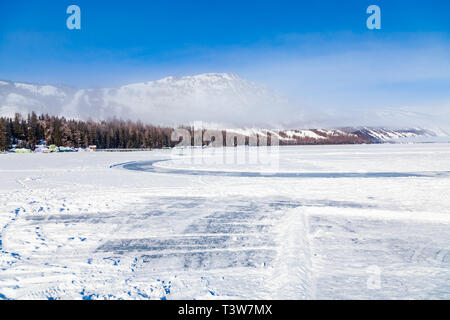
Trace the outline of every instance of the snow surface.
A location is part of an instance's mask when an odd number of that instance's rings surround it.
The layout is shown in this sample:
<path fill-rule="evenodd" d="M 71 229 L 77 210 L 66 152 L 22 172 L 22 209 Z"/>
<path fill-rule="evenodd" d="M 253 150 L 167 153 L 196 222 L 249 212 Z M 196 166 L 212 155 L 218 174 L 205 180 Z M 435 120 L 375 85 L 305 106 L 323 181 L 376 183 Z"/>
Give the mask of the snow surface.
<path fill-rule="evenodd" d="M 274 168 L 251 162 L 227 162 L 229 155 L 247 154 L 249 159 L 262 148 L 178 150 L 120 153 L 0 154 L 0 299 L 222 299 L 238 298 L 269 299 L 379 299 L 402 298 L 411 299 L 450 299 L 450 144 L 411 144 L 402 145 L 307 146 L 279 147 L 277 172 L 322 173 L 297 177 L 267 176 Z M 222 176 L 213 174 L 219 172 L 240 171 L 242 176 Z M 148 170 L 141 164 L 159 160 Z M 262 176 L 246 176 L 245 172 L 261 172 Z M 378 176 L 363 175 L 376 172 L 389 174 Z M 335 173 L 359 173 L 351 177 Z M 130 170 L 141 165 L 146 171 Z M 200 170 L 208 170 L 209 174 L 201 174 Z"/>

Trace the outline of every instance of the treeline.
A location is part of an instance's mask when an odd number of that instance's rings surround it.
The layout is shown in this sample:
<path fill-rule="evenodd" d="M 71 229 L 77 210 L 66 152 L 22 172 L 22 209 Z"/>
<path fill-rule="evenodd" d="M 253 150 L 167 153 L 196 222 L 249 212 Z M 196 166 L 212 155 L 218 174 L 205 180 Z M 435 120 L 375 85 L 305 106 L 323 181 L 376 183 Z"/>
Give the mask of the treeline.
<path fill-rule="evenodd" d="M 0 117 L 0 150 L 8 150 L 14 145 L 20 148 L 25 148 L 34 149 L 36 145 L 43 141 L 48 145 L 64 146 L 77 148 L 95 145 L 100 149 L 115 148 L 160 148 L 168 146 L 173 146 L 175 143 L 171 141 L 172 128 L 155 126 L 146 124 L 139 122 L 124 121 L 115 119 L 102 122 L 73 120 L 60 117 L 45 115 L 37 115 L 33 112 L 26 117 L 16 114 L 14 118 Z"/>
<path fill-rule="evenodd" d="M 155 148 L 172 147 L 182 140 L 175 141 L 171 140 L 174 128 L 155 126 L 139 122 L 125 121 L 115 119 L 101 122 L 76 120 L 53 116 L 47 114 L 38 116 L 34 112 L 24 117 L 19 114 L 15 114 L 14 118 L 0 117 L 0 151 L 10 150 L 13 145 L 19 148 L 26 148 L 34 150 L 37 145 L 44 141 L 48 145 L 81 148 L 85 148 L 91 145 L 96 145 L 98 149 L 116 149 Z M 283 138 L 276 142 L 282 145 L 334 144 L 348 144 L 373 143 L 363 132 L 348 130 L 339 134 L 326 132 L 319 130 L 312 130 L 319 138 L 301 136 L 289 137 L 284 131 L 277 131 L 276 135 Z M 178 128 L 187 132 L 186 141 L 188 145 L 194 146 L 211 144 L 211 133 L 205 135 L 205 130 L 196 130 L 194 135 L 194 128 L 189 126 L 182 126 Z M 224 138 L 220 145 L 227 146 L 250 145 L 250 137 L 243 135 L 232 133 L 228 136 L 226 130 L 216 130 L 214 136 Z M 254 144 L 261 145 L 261 138 L 265 139 L 263 144 L 272 144 L 272 132 L 266 132 L 265 137 L 258 135 L 251 137 Z M 195 141 L 196 136 L 200 136 L 200 141 Z"/>

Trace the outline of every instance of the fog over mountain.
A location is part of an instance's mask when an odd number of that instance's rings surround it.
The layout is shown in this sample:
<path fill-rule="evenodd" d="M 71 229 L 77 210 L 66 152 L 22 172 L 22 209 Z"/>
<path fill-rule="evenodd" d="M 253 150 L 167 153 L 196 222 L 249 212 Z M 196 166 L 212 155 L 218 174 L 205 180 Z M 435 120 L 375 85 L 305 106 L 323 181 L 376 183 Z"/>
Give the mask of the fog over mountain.
<path fill-rule="evenodd" d="M 201 121 L 209 126 L 226 128 L 239 127 L 253 127 L 286 129 L 339 127 L 382 126 L 393 128 L 425 128 L 446 134 L 449 115 L 447 110 L 439 110 L 434 114 L 425 114 L 412 108 L 367 109 L 363 106 L 359 109 L 343 111 L 317 108 L 303 108 L 267 87 L 248 81 L 234 74 L 222 73 L 209 73 L 192 76 L 178 77 L 168 77 L 160 80 L 126 85 L 116 88 L 92 89 L 81 89 L 65 86 L 40 85 L 7 81 L 0 81 L 0 116 L 12 116 L 17 112 L 24 114 L 32 111 L 71 118 L 99 120 L 115 118 L 138 121 L 160 125 L 170 125 L 191 124 L 197 121 Z"/>
<path fill-rule="evenodd" d="M 46 113 L 74 118 L 100 120 L 116 117 L 122 119 L 139 120 L 155 124 L 168 125 L 188 124 L 199 120 L 209 123 L 213 123 L 230 126 L 257 126 L 280 123 L 286 120 L 286 111 L 295 112 L 286 100 L 269 89 L 250 82 L 232 74 L 210 74 L 181 77 L 169 77 L 156 81 L 126 85 L 118 88 L 92 89 L 78 89 L 62 86 L 38 85 L 5 81 L 0 81 L 0 114 L 12 116 L 15 112 L 24 113 L 34 111 L 38 113 Z"/>

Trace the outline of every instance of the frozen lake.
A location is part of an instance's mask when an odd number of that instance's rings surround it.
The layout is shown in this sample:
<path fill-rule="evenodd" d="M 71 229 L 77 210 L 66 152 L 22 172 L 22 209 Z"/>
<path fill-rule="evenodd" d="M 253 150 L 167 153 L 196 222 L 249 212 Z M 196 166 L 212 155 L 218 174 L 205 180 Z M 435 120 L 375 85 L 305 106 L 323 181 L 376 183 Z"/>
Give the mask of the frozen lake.
<path fill-rule="evenodd" d="M 131 153 L 18 154 L 0 155 L 0 299 L 200 299 L 232 298 L 255 299 L 407 299 L 450 299 L 450 144 L 409 144 L 402 145 L 307 146 L 281 147 L 277 152 L 268 154 L 261 148 L 171 150 Z"/>

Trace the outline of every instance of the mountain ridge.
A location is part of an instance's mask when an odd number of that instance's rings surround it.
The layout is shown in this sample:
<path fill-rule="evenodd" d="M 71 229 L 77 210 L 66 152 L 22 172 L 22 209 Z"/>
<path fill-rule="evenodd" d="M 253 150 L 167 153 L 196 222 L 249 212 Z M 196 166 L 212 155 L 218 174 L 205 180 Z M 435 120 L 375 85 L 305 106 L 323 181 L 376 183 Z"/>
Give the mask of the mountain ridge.
<path fill-rule="evenodd" d="M 201 125 L 225 128 L 289 128 L 312 127 L 303 125 L 278 125 L 288 118 L 293 123 L 298 118 L 304 118 L 302 111 L 295 110 L 285 98 L 266 87 L 246 80 L 232 73 L 207 73 L 190 76 L 171 76 L 152 81 L 133 83 L 114 88 L 96 88 L 79 89 L 64 85 L 46 85 L 0 80 L 0 116 L 12 116 L 16 113 L 25 114 L 33 112 L 83 120 L 91 119 L 97 121 L 115 118 L 144 122 L 175 127 L 179 125 L 196 123 L 200 119 Z M 431 138 L 448 136 L 447 132 L 434 128 L 413 127 L 353 126 L 341 132 L 355 132 L 373 142 L 411 139 L 421 137 Z M 309 130 L 281 130 L 287 134 L 279 138 L 284 141 L 307 138 L 301 136 L 302 132 L 310 136 L 318 135 L 318 141 L 323 140 L 320 134 L 320 126 L 314 126 L 319 133 Z M 266 120 L 270 119 L 270 126 Z M 326 130 L 334 130 L 338 127 Z"/>

